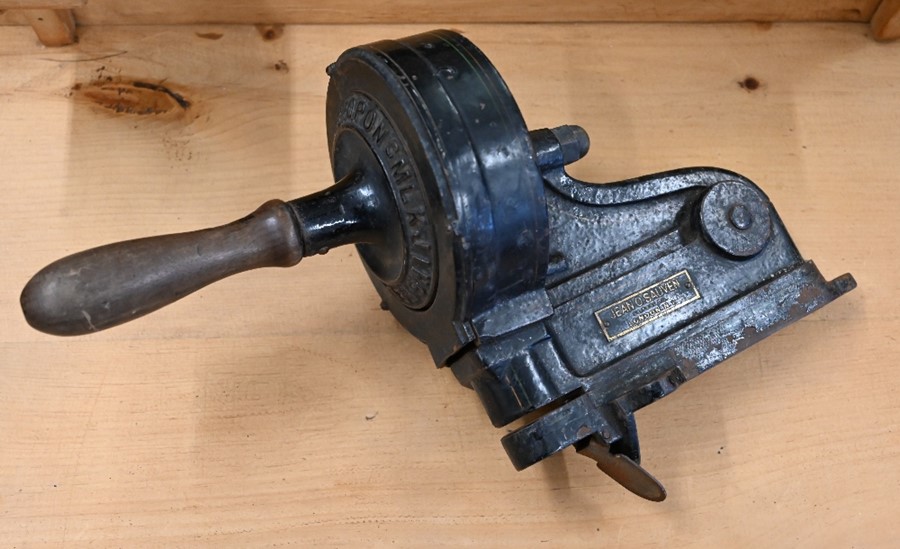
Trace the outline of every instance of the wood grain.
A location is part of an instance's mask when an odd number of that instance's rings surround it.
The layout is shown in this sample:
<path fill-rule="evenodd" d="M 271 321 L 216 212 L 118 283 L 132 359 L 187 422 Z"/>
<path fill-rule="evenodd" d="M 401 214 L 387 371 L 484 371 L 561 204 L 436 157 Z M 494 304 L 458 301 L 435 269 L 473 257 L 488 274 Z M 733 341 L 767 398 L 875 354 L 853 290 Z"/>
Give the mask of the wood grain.
<path fill-rule="evenodd" d="M 900 0 L 882 0 L 874 14 L 871 20 L 871 25 L 874 37 L 879 40 L 892 40 L 900 38 Z"/>
<path fill-rule="evenodd" d="M 361 0 L 274 0 L 263 2 L 240 0 L 158 0 L 154 2 L 135 2 L 131 0 L 92 0 L 76 11 L 79 23 L 89 25 L 133 24 L 268 23 L 404 23 L 545 22 L 659 21 L 868 21 L 880 0 L 686 0 L 633 0 L 625 2 L 611 2 L 599 0 L 561 0 L 554 2 L 531 0 L 498 0 L 487 2 L 480 0 L 447 0 L 440 2 L 421 0 L 401 0 L 381 3 L 377 6 Z"/>
<path fill-rule="evenodd" d="M 46 9 L 68 9 L 85 6 L 88 0 L 0 0 L 0 9 L 19 9 L 23 10 Z"/>
<path fill-rule="evenodd" d="M 72 44 L 77 40 L 76 33 L 76 24 L 72 10 L 66 9 L 27 9 L 23 13 L 42 44 L 49 47 L 58 47 Z"/>
<path fill-rule="evenodd" d="M 894 544 L 900 496 L 900 405 L 897 398 L 900 201 L 899 45 L 870 42 L 862 25 L 655 25 L 465 25 L 460 28 L 485 50 L 505 76 L 531 127 L 581 123 L 592 135 L 593 151 L 572 170 L 587 180 L 606 181 L 687 165 L 718 165 L 742 172 L 766 189 L 799 246 L 830 278 L 851 270 L 860 284 L 851 294 L 731 360 L 638 414 L 646 467 L 665 483 L 671 497 L 660 505 L 636 499 L 599 473 L 588 460 L 569 451 L 518 474 L 512 469 L 476 397 L 431 365 L 427 351 L 383 312 L 352 249 L 338 249 L 295 267 L 239 274 L 134 323 L 83 338 L 59 339 L 30 330 L 18 309 L 19 292 L 31 275 L 52 260 L 87 247 L 122 239 L 202 228 L 235 219 L 269 198 L 289 199 L 329 184 L 324 118 L 325 66 L 349 45 L 426 30 L 421 26 L 289 26 L 271 41 L 252 26 L 85 27 L 78 45 L 48 51 L 36 44 L 27 28 L 0 28 L 0 148 L 3 152 L 0 293 L 0 434 L 0 538 L 6 546 L 400 546 L 619 547 L 888 547 Z M 158 82 L 192 102 L 189 110 L 148 98 L 158 108 L 142 115 L 95 91 L 106 82 Z"/>

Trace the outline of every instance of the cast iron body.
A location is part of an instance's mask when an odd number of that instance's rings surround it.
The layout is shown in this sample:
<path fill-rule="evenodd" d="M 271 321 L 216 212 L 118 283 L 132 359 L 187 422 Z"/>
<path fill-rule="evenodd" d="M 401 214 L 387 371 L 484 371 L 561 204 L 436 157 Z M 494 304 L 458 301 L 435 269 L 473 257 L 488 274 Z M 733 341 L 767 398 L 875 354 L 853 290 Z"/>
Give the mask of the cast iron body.
<path fill-rule="evenodd" d="M 67 257 L 41 270 L 24 289 L 21 302 L 28 322 L 40 330 L 63 335 L 87 333 L 124 322 L 160 307 L 229 274 L 263 266 L 288 266 L 338 245 L 354 243 L 385 308 L 430 349 L 436 365 L 449 366 L 462 384 L 476 391 L 493 423 L 499 428 L 527 415 L 529 423 L 503 437 L 503 445 L 516 468 L 525 468 L 570 445 L 597 461 L 599 467 L 635 493 L 656 501 L 666 497 L 662 486 L 642 469 L 633 413 L 728 357 L 819 308 L 856 285 L 850 274 L 827 283 L 813 264 L 801 257 L 768 199 L 752 182 L 733 172 L 712 168 L 683 169 L 611 184 L 588 184 L 568 176 L 563 167 L 587 154 L 588 136 L 575 125 L 529 132 L 509 91 L 493 65 L 472 43 L 452 31 L 435 32 L 353 48 L 328 67 L 327 130 L 336 185 L 324 191 L 292 202 L 271 201 L 244 219 L 216 228 L 114 244 Z"/>

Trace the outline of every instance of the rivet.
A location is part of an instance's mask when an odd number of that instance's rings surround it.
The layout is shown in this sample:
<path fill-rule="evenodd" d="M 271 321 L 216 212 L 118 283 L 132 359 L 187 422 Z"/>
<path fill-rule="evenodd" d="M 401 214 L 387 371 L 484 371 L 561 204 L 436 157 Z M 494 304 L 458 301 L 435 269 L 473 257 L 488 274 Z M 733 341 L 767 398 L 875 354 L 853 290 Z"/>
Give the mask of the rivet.
<path fill-rule="evenodd" d="M 734 227 L 740 230 L 746 230 L 750 228 L 753 220 L 750 212 L 748 208 L 742 204 L 738 204 L 731 208 L 729 215 L 729 221 Z"/>
<path fill-rule="evenodd" d="M 453 80 L 457 75 L 457 69 L 451 66 L 445 66 L 440 68 L 438 72 L 440 76 L 448 80 Z"/>

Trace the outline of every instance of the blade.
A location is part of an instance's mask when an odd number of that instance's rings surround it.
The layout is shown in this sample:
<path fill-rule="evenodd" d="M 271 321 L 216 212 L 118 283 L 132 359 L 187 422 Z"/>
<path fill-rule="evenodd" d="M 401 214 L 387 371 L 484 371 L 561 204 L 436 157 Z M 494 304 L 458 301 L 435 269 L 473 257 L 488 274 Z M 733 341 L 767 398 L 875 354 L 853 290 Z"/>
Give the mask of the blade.
<path fill-rule="evenodd" d="M 625 455 L 611 453 L 610 448 L 595 437 L 591 437 L 586 444 L 578 448 L 577 452 L 595 460 L 599 469 L 621 485 L 633 493 L 650 501 L 661 502 L 666 498 L 666 491 L 662 484 L 652 475 L 638 464 Z"/>

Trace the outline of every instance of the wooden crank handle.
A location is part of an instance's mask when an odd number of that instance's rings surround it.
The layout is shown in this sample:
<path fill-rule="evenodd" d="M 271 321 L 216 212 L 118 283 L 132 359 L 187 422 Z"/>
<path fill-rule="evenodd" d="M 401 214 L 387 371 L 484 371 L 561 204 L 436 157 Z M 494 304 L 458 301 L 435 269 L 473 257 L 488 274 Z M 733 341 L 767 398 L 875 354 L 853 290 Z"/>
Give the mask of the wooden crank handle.
<path fill-rule="evenodd" d="M 240 272 L 261 267 L 296 265 L 305 254 L 300 223 L 289 204 L 273 199 L 246 217 L 222 226 L 197 231 L 138 239 L 102 246 L 65 257 L 45 267 L 28 282 L 21 295 L 21 305 L 27 322 L 36 329 L 53 335 L 81 335 L 105 329 L 137 318 L 171 303 L 211 283 Z"/>

